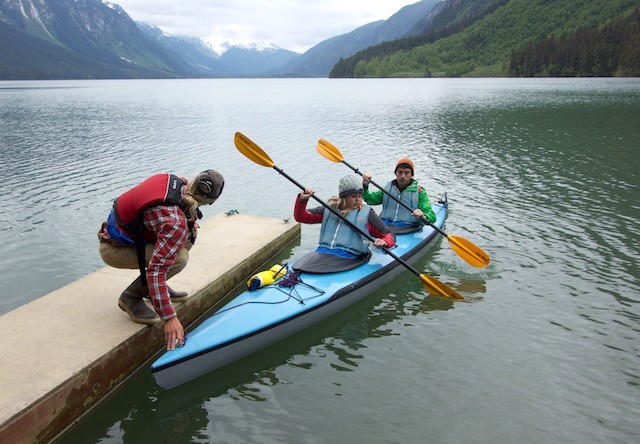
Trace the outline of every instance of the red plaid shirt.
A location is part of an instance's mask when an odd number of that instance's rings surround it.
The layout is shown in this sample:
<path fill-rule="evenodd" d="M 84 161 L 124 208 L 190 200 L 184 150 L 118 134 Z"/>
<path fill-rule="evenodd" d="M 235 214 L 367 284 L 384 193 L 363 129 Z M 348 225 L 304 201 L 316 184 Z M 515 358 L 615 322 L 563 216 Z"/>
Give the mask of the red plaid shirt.
<path fill-rule="evenodd" d="M 175 311 L 171 303 L 166 282 L 166 276 L 173 266 L 176 260 L 178 252 L 185 246 L 188 232 L 187 220 L 183 212 L 176 206 L 159 205 L 148 208 L 141 213 L 145 227 L 156 235 L 156 240 L 151 258 L 147 266 L 146 276 L 149 290 L 149 294 L 155 310 L 163 320 L 167 320 L 176 316 Z"/>

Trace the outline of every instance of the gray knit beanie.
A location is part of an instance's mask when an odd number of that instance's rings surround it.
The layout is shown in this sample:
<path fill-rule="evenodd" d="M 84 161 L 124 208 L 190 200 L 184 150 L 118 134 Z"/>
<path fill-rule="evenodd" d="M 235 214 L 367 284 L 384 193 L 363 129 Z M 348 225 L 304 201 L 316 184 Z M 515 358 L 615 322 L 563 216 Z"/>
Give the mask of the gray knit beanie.
<path fill-rule="evenodd" d="M 348 195 L 357 193 L 362 194 L 363 192 L 363 186 L 362 181 L 359 177 L 352 174 L 350 174 L 341 178 L 339 184 L 339 196 L 340 198 L 344 197 Z"/>

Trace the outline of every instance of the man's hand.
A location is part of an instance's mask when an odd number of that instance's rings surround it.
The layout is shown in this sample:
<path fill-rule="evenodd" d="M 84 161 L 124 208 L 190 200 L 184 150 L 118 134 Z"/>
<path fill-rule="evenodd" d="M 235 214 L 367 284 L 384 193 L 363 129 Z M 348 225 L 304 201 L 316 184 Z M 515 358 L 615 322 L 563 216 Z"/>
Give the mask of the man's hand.
<path fill-rule="evenodd" d="M 184 330 L 182 325 L 176 316 L 166 321 L 164 325 L 164 329 L 166 345 L 166 350 L 174 350 L 176 346 L 181 347 L 184 345 Z"/>

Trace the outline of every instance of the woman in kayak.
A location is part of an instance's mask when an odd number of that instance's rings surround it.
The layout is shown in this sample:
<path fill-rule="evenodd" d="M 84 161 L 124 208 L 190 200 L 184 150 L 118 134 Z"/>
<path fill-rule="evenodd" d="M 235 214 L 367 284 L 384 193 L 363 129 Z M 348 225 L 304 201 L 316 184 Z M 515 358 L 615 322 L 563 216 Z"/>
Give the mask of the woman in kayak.
<path fill-rule="evenodd" d="M 396 197 L 409 206 L 413 211 L 409 211 L 381 190 L 369 191 L 368 186 L 372 177 L 370 173 L 363 173 L 363 200 L 370 205 L 383 205 L 380 217 L 394 233 L 405 233 L 418 230 L 422 225 L 420 219 L 424 216 L 432 223 L 436 221 L 436 216 L 432 208 L 426 191 L 414 178 L 414 163 L 408 158 L 402 158 L 397 162 L 394 172 L 396 178 L 385 185 L 385 191 Z"/>
<path fill-rule="evenodd" d="M 124 269 L 140 269 L 140 275 L 122 292 L 117 305 L 129 315 L 135 323 L 154 324 L 164 321 L 164 331 L 167 351 L 184 344 L 184 330 L 171 303 L 186 301 L 189 295 L 185 292 L 175 292 L 165 282 L 185 267 L 189 257 L 189 250 L 195 241 L 197 225 L 195 220 L 201 216 L 198 206 L 213 204 L 222 192 L 224 181 L 222 175 L 212 169 L 201 173 L 191 181 L 173 174 L 159 174 L 152 176 L 123 194 L 115 201 L 112 210 L 98 235 L 100 241 L 99 252 L 104 262 L 112 267 Z M 143 298 L 151 299 L 153 310 L 146 305 Z"/>
<path fill-rule="evenodd" d="M 304 192 L 297 196 L 294 209 L 294 217 L 296 221 L 309 224 L 322 223 L 319 244 L 319 248 L 312 254 L 295 263 L 294 270 L 318 273 L 328 273 L 352 268 L 367 261 L 370 256 L 369 246 L 371 242 L 342 219 L 337 216 L 323 206 L 307 210 L 307 203 L 314 192 L 311 188 L 305 188 Z M 395 235 L 388 229 L 380 218 L 368 205 L 364 204 L 362 198 L 363 192 L 362 181 L 356 175 L 348 175 L 341 178 L 339 184 L 339 195 L 329 199 L 328 204 L 352 224 L 376 238 L 372 245 L 376 247 L 390 248 L 395 245 Z"/>

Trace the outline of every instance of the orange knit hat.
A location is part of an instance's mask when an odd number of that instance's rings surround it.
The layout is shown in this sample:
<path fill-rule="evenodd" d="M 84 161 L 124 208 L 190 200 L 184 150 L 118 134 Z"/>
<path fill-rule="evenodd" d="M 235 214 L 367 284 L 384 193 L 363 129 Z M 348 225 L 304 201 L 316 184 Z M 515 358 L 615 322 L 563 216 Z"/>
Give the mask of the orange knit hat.
<path fill-rule="evenodd" d="M 409 167 L 413 177 L 414 173 L 414 165 L 412 161 L 408 158 L 403 158 L 399 159 L 396 165 L 394 172 L 395 173 L 399 167 Z"/>

